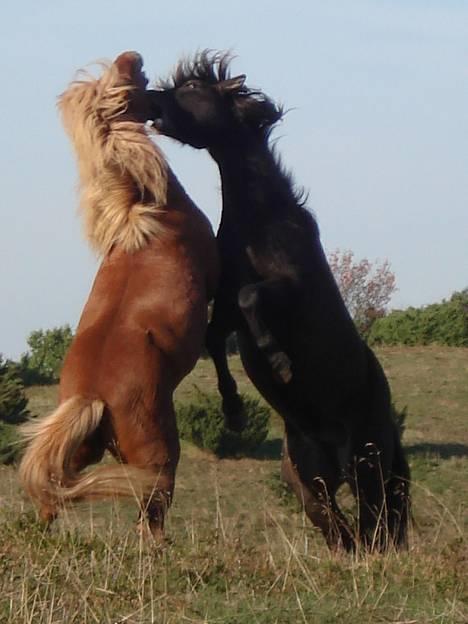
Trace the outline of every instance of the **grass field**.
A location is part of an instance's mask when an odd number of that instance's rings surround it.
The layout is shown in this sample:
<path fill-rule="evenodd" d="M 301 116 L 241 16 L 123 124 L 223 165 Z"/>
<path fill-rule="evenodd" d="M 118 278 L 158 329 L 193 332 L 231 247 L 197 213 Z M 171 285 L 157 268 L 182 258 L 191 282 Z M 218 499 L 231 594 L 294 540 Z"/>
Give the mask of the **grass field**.
<path fill-rule="evenodd" d="M 218 623 L 228 624 L 265 623 L 424 624 L 429 622 L 455 624 L 468 622 L 467 593 L 468 553 L 466 533 L 468 490 L 468 349 L 442 348 L 388 348 L 378 352 L 390 380 L 397 408 L 408 408 L 404 440 L 413 472 L 414 521 L 409 551 L 385 556 L 329 554 L 321 538 L 283 490 L 278 480 L 281 421 L 273 415 L 269 439 L 259 455 L 263 459 L 219 460 L 187 444 L 183 444 L 174 504 L 168 518 L 168 545 L 158 552 L 142 542 L 135 530 L 136 507 L 133 502 L 81 505 L 72 509 L 47 533 L 36 521 L 30 504 L 21 497 L 13 467 L 0 467 L 0 623 Z M 203 360 L 177 391 L 179 401 L 190 401 L 195 385 L 205 390 L 216 389 L 212 364 Z M 30 389 L 30 410 L 39 414 L 49 411 L 55 404 L 56 387 Z M 243 392 L 254 393 L 235 357 L 231 362 Z"/>

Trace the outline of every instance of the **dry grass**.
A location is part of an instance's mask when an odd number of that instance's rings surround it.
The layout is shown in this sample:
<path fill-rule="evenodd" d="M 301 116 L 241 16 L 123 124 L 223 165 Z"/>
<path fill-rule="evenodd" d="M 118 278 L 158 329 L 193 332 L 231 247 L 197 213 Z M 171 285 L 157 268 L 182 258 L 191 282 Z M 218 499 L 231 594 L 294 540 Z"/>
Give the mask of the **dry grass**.
<path fill-rule="evenodd" d="M 408 553 L 349 556 L 329 553 L 322 540 L 289 499 L 279 497 L 278 459 L 267 457 L 279 445 L 270 445 L 264 459 L 218 460 L 185 444 L 178 475 L 175 501 L 168 522 L 168 544 L 159 551 L 141 540 L 134 529 L 136 507 L 130 503 L 105 503 L 71 508 L 48 534 L 36 521 L 28 502 L 22 500 L 12 468 L 0 469 L 0 622 L 11 623 L 147 623 L 312 623 L 466 623 L 466 589 L 468 554 L 466 531 L 468 440 L 463 425 L 468 407 L 468 349 L 390 349 L 379 353 L 391 380 L 398 407 L 408 406 L 406 439 L 414 476 L 415 524 Z M 216 385 L 209 362 L 202 362 L 179 390 L 179 400 L 189 400 L 194 383 L 206 390 Z M 38 412 L 49 408 L 55 389 L 32 390 L 31 407 Z M 280 435 L 280 422 L 276 418 L 272 424 L 271 439 Z M 243 377 L 241 390 L 253 392 Z M 240 378 L 240 365 L 236 359 L 232 362 Z"/>

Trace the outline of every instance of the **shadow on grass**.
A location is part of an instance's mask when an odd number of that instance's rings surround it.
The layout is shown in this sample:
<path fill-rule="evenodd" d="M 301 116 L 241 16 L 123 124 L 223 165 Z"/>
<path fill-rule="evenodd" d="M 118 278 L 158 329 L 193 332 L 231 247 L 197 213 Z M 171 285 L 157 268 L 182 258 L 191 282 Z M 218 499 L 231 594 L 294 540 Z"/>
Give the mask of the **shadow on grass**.
<path fill-rule="evenodd" d="M 433 455 L 438 456 L 443 459 L 448 459 L 454 457 L 468 457 L 468 446 L 460 443 L 442 443 L 438 444 L 432 443 L 419 443 L 404 447 L 408 455 L 419 456 Z M 276 460 L 281 458 L 282 441 L 281 437 L 264 441 L 258 449 L 247 454 L 246 456 L 253 459 L 266 460 Z"/>
<path fill-rule="evenodd" d="M 454 457 L 468 457 L 468 446 L 460 443 L 442 443 L 438 444 L 434 443 L 421 443 L 405 446 L 405 448 L 408 455 L 418 455 L 416 456 L 435 455 L 443 459 L 448 459 Z"/>
<path fill-rule="evenodd" d="M 281 455 L 282 443 L 282 439 L 280 438 L 266 440 L 256 449 L 247 455 L 249 458 L 263 460 L 275 460 L 280 459 Z"/>

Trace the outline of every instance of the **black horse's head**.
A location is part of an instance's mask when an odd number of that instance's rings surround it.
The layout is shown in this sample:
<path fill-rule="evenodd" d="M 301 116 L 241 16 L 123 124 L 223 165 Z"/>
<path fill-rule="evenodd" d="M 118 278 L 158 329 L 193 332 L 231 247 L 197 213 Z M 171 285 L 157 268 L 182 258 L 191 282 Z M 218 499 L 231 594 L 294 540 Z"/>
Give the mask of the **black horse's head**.
<path fill-rule="evenodd" d="M 229 70 L 230 55 L 203 51 L 192 60 L 179 62 L 170 80 L 159 84 L 159 90 L 147 91 L 152 120 L 156 129 L 161 133 L 197 148 L 210 148 L 221 142 L 252 132 L 266 135 L 269 128 L 282 117 L 282 110 L 260 91 L 248 89 L 245 85 L 245 75 L 231 77 Z"/>

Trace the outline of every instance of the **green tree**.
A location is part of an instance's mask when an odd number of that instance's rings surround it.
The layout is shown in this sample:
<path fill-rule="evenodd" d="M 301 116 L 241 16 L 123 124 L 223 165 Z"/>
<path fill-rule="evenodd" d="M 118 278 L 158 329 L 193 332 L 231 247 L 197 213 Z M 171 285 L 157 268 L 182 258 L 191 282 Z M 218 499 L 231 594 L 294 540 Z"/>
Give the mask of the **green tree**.
<path fill-rule="evenodd" d="M 23 379 L 24 383 L 28 385 L 36 383 L 55 383 L 58 381 L 64 358 L 73 338 L 73 333 L 69 325 L 65 325 L 46 330 L 38 330 L 31 332 L 27 340 L 29 348 L 29 352 L 22 356 L 19 365 L 20 373 Z"/>
<path fill-rule="evenodd" d="M 390 264 L 387 259 L 382 262 L 371 262 L 366 258 L 357 261 L 352 251 L 337 249 L 328 255 L 329 264 L 345 303 L 361 335 L 367 337 L 371 327 L 376 319 L 384 316 L 388 305 L 392 296 L 397 289 L 395 276 L 391 269 Z"/>

